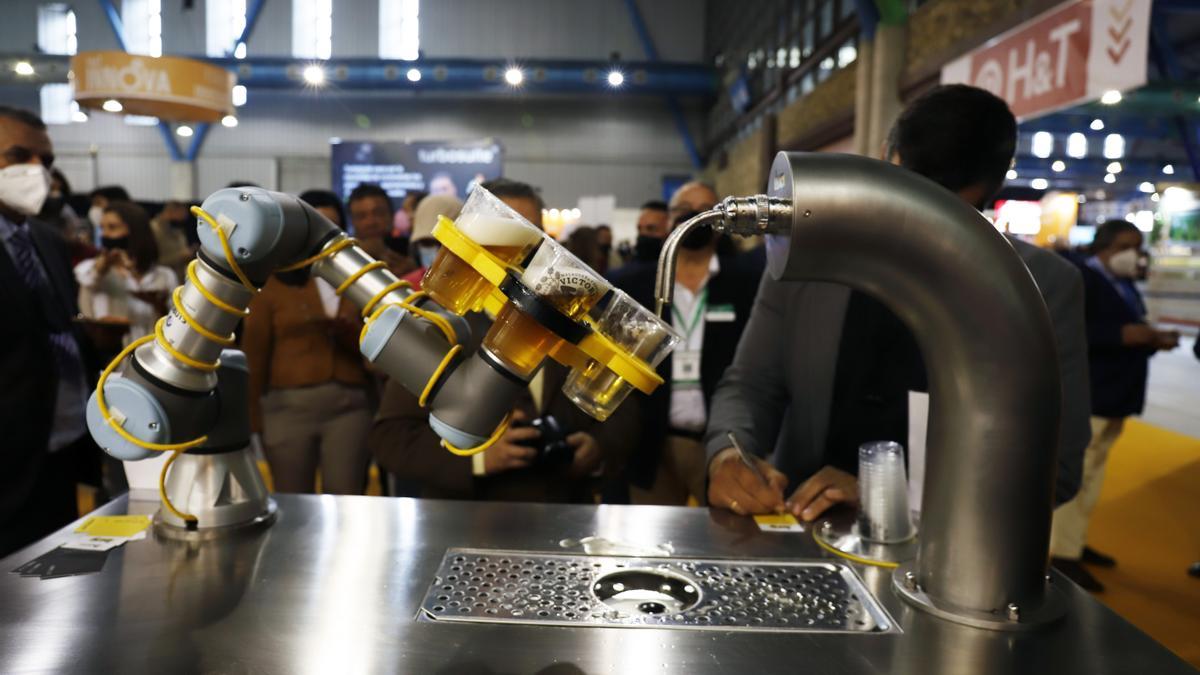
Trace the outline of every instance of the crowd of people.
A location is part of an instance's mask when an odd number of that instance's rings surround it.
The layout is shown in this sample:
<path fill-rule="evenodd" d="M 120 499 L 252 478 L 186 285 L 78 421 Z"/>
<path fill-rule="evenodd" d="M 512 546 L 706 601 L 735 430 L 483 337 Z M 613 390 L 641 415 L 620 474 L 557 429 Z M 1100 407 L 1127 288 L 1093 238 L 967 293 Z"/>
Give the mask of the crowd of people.
<path fill-rule="evenodd" d="M 649 396 L 634 395 L 604 423 L 586 416 L 560 392 L 567 370 L 548 359 L 513 409 L 513 424 L 491 448 L 468 459 L 444 451 L 415 395 L 371 368 L 358 351 L 359 309 L 341 298 L 332 286 L 303 269 L 276 273 L 255 297 L 238 336 L 250 366 L 250 427 L 278 491 L 362 494 L 374 462 L 386 495 L 461 499 L 681 505 L 695 502 L 746 514 L 786 511 L 810 521 L 835 504 L 857 501 L 857 448 L 866 441 L 907 439 L 907 393 L 925 389 L 924 365 L 911 333 L 893 313 L 867 295 L 829 283 L 782 283 L 763 275 L 766 253 L 703 227 L 681 241 L 671 323 L 683 341 L 658 369 L 666 383 Z M 168 200 L 153 217 L 117 185 L 93 190 L 83 217 L 73 207 L 69 183 L 53 166 L 53 149 L 42 120 L 24 111 L 0 106 L 0 294 L 6 313 L 0 368 L 5 384 L 0 419 L 10 434 L 0 478 L 0 557 L 76 518 L 75 482 L 89 482 L 117 492 L 119 466 L 104 464 L 84 425 L 84 404 L 101 368 L 125 345 L 152 331 L 199 246 L 187 204 Z M 1012 244 L 1039 284 L 1053 323 L 1064 387 L 1052 553 L 1063 571 L 1094 591 L 1101 587 L 1082 564 L 1114 564 L 1110 558 L 1085 546 L 1087 525 L 1103 476 L 1106 457 L 1126 418 L 1144 407 L 1148 358 L 1179 343 L 1177 334 L 1152 328 L 1134 282 L 1142 234 L 1123 221 L 1102 226 L 1088 254 L 1065 257 L 1013 239 Z M 939 87 L 910 105 L 894 125 L 884 159 L 932 179 L 980 210 L 1000 189 L 1016 148 L 1016 120 L 1003 102 L 980 89 Z M 455 195 L 411 193 L 397 206 L 379 185 L 361 184 L 343 201 L 327 189 L 308 190 L 299 197 L 356 237 L 366 251 L 416 288 L 440 251 L 432 232 L 439 217 L 456 218 L 463 205 Z M 689 182 L 665 201 L 645 201 L 638 213 L 636 240 L 615 248 L 610 226 L 577 227 L 563 241 L 567 248 L 644 306 L 653 306 L 656 262 L 669 231 L 716 204 L 721 195 L 702 182 Z M 503 177 L 481 185 L 539 228 L 544 205 L 535 187 Z M 732 432 L 757 459 L 768 482 L 760 482 L 727 441 Z M 467 315 L 476 342 L 486 332 L 487 316 Z M 543 451 L 552 436 L 561 447 L 557 454 Z"/>

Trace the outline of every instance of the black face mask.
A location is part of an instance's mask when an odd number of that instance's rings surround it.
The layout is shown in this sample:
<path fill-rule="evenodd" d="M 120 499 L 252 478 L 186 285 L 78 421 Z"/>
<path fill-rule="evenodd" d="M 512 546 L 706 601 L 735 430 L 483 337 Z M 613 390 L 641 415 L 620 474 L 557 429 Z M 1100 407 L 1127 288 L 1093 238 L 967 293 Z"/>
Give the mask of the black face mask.
<path fill-rule="evenodd" d="M 100 241 L 102 249 L 109 250 L 113 250 L 120 249 L 127 250 L 129 245 L 129 236 L 113 238 L 102 236 Z"/>
<path fill-rule="evenodd" d="M 275 275 L 278 280 L 290 286 L 299 287 L 304 286 L 308 281 L 310 277 L 310 268 L 306 267 L 301 269 L 286 271 L 276 272 Z"/>
<path fill-rule="evenodd" d="M 634 254 L 635 259 L 644 260 L 657 261 L 663 247 L 664 239 L 645 235 L 639 234 L 636 239 Z"/>
<path fill-rule="evenodd" d="M 62 197 L 48 197 L 44 203 L 40 213 L 44 217 L 53 219 L 58 218 L 61 214 L 66 200 Z"/>

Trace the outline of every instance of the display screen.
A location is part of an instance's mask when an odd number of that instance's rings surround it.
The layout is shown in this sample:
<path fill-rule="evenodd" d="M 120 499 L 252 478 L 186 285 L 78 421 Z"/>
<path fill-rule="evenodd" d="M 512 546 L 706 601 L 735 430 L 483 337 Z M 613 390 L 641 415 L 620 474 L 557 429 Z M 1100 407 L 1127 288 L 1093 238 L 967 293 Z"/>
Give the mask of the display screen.
<path fill-rule="evenodd" d="M 377 183 L 392 197 L 395 207 L 409 191 L 421 191 L 433 194 L 450 194 L 463 199 L 474 184 L 501 176 L 503 148 L 493 139 L 474 141 L 446 141 L 389 142 L 343 141 L 331 144 L 332 185 L 335 191 L 344 201 L 359 183 Z"/>

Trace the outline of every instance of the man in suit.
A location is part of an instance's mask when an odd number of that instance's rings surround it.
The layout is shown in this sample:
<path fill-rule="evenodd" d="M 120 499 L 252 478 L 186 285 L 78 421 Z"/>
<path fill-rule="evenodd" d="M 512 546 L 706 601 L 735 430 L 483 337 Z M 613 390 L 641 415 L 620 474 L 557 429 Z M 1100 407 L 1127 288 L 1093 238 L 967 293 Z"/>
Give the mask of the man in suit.
<path fill-rule="evenodd" d="M 857 448 L 863 441 L 907 439 L 907 391 L 925 389 L 924 366 L 911 333 L 882 304 L 844 286 L 818 282 L 786 283 L 764 277 L 750 322 L 733 362 L 717 391 L 706 437 L 710 503 L 742 513 L 785 511 L 810 522 L 835 503 L 857 501 Z M 999 190 L 1012 159 L 1016 141 L 1016 122 L 1004 101 L 980 89 L 958 85 L 935 88 L 904 111 L 890 133 L 886 158 L 937 182 L 979 209 Z M 1069 500 L 1078 488 L 1082 453 L 1090 437 L 1088 422 L 1087 346 L 1084 339 L 1082 286 L 1078 272 L 1058 256 L 1015 239 L 1009 239 L 1038 284 L 1053 321 L 1063 385 L 1063 404 L 1058 453 L 1057 502 Z M 775 466 L 759 460 L 770 484 L 765 486 L 738 460 L 725 435 L 733 431 L 748 451 L 763 456 L 775 451 Z M 787 486 L 799 486 L 785 499 Z"/>
<path fill-rule="evenodd" d="M 704 501 L 705 453 L 701 442 L 717 383 L 733 358 L 734 352 L 750 314 L 756 288 L 766 261 L 762 248 L 739 255 L 731 241 L 716 234 L 709 226 L 691 232 L 679 247 L 674 303 L 667 318 L 684 340 L 657 370 L 666 383 L 648 397 L 634 393 L 611 417 L 608 424 L 628 430 L 624 471 L 633 503 L 686 504 L 688 496 Z M 637 257 L 608 276 L 611 282 L 644 306 L 653 307 L 657 259 Z M 718 197 L 712 188 L 696 181 L 681 186 L 670 199 L 668 218 L 672 229 L 716 204 Z"/>
<path fill-rule="evenodd" d="M 1078 495 L 1055 510 L 1051 538 L 1051 555 L 1055 566 L 1085 589 L 1096 592 L 1103 591 L 1103 585 L 1083 567 L 1083 563 L 1112 568 L 1116 560 L 1086 546 L 1086 534 L 1091 514 L 1099 496 L 1109 452 L 1119 436 L 1127 416 L 1140 414 L 1144 408 L 1149 358 L 1158 351 L 1174 349 L 1179 343 L 1179 332 L 1157 330 L 1147 323 L 1145 306 L 1134 282 L 1138 274 L 1138 261 L 1143 242 L 1142 233 L 1131 223 L 1120 220 L 1107 222 L 1099 227 L 1090 249 L 1092 254 L 1078 261 L 1084 284 L 1086 328 L 1089 346 L 1092 439 L 1084 454 L 1082 482 Z"/>
<path fill-rule="evenodd" d="M 85 469 L 98 469 L 96 449 L 87 433 L 84 411 L 93 372 L 84 357 L 86 343 L 75 322 L 77 292 L 65 243 L 51 228 L 29 217 L 39 211 L 51 185 L 48 170 L 54 161 L 53 150 L 43 121 L 26 111 L 0 106 L 0 251 L 0 310 L 5 318 L 0 324 L 0 425 L 6 437 L 0 452 L 0 558 L 42 537 L 78 517 L 74 485 Z"/>

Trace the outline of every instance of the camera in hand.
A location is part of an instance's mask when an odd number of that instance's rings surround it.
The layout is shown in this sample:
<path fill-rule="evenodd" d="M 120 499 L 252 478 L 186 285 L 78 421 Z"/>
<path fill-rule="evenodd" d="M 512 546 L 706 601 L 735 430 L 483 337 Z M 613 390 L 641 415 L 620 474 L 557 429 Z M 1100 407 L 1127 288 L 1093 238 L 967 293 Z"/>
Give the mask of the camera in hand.
<path fill-rule="evenodd" d="M 531 464 L 537 465 L 548 465 L 559 466 L 571 464 L 574 457 L 574 449 L 569 446 L 566 440 L 569 433 L 553 415 L 546 415 L 527 422 L 517 422 L 514 426 L 530 426 L 541 432 L 539 437 L 518 443 L 539 451 Z"/>

